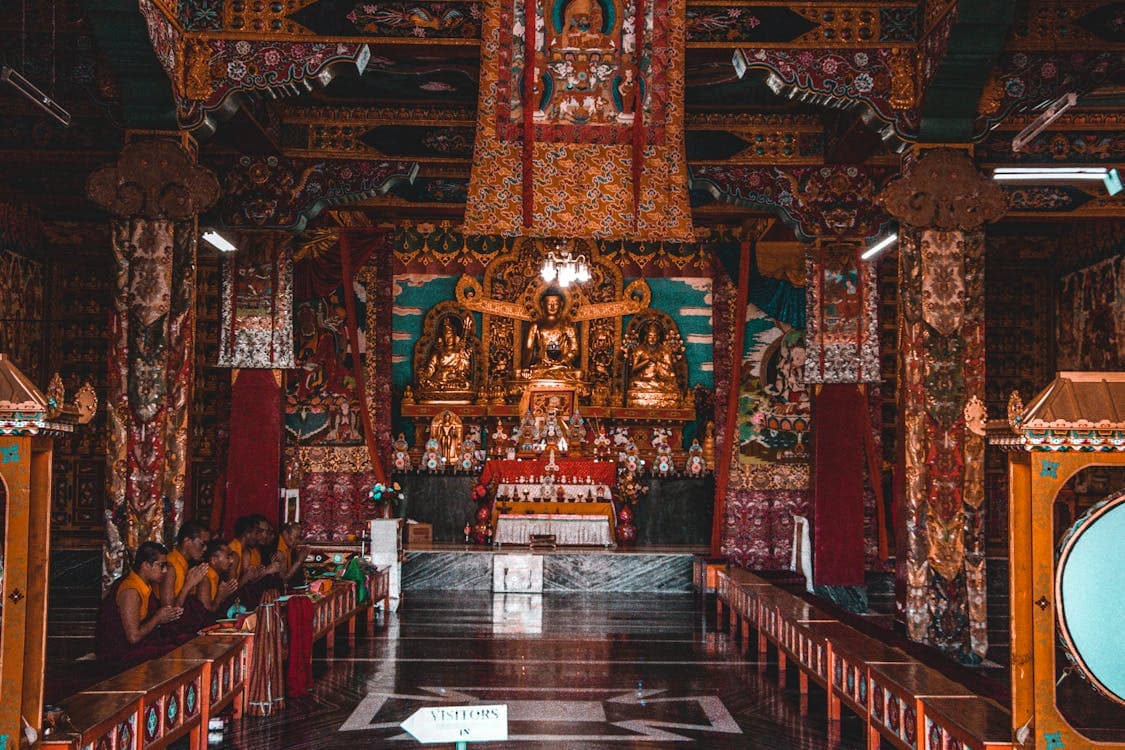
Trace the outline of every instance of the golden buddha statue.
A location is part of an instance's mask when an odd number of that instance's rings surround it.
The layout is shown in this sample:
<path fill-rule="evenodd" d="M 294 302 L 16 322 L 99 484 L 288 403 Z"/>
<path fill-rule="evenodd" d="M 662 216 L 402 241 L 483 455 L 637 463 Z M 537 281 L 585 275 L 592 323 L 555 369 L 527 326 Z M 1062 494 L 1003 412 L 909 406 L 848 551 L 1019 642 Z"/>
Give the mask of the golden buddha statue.
<path fill-rule="evenodd" d="M 559 291 L 549 290 L 540 297 L 540 317 L 531 324 L 526 338 L 524 356 L 525 367 L 521 374 L 526 379 L 552 378 L 567 380 L 581 379 L 582 373 L 577 367 L 579 351 L 577 328 L 565 316 L 565 298 Z"/>
<path fill-rule="evenodd" d="M 472 389 L 472 348 L 469 341 L 473 319 L 468 314 L 461 323 L 462 331 L 458 331 L 454 315 L 448 315 L 441 319 L 439 334 L 435 338 L 426 361 L 417 376 L 416 382 L 420 390 L 447 394 L 462 393 Z"/>
<path fill-rule="evenodd" d="M 630 407 L 659 407 L 672 408 L 679 407 L 682 402 L 682 390 L 677 369 L 677 358 L 682 355 L 676 346 L 678 342 L 669 337 L 658 321 L 651 320 L 645 324 L 643 336 L 627 350 L 629 367 L 626 394 L 626 405 Z"/>

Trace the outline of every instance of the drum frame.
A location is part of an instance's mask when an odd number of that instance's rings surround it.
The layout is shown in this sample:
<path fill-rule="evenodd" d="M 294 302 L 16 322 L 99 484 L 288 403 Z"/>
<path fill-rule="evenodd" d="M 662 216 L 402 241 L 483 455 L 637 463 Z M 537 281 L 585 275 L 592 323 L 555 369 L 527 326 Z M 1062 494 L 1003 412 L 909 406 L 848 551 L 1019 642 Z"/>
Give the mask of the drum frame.
<path fill-rule="evenodd" d="M 1011 674 L 1013 739 L 1031 729 L 1032 735 L 1025 746 L 1040 748 L 1065 746 L 1068 750 L 1100 748 L 1125 748 L 1125 743 L 1097 742 L 1080 733 L 1063 717 L 1056 704 L 1056 644 L 1057 633 L 1056 564 L 1053 507 L 1056 497 L 1069 479 L 1083 469 L 1093 466 L 1125 466 L 1125 452 L 1054 451 L 1033 449 L 1009 452 L 1009 562 L 1011 629 Z"/>
<path fill-rule="evenodd" d="M 1057 610 L 1058 634 L 1070 658 L 1086 680 L 1092 685 L 1106 698 L 1120 704 L 1125 705 L 1125 699 L 1111 691 L 1094 675 L 1074 643 L 1066 619 L 1062 593 L 1063 573 L 1070 555 L 1077 543 L 1083 536 L 1102 516 L 1125 505 L 1125 490 L 1096 504 L 1070 527 L 1062 539 L 1056 563 L 1054 598 Z"/>

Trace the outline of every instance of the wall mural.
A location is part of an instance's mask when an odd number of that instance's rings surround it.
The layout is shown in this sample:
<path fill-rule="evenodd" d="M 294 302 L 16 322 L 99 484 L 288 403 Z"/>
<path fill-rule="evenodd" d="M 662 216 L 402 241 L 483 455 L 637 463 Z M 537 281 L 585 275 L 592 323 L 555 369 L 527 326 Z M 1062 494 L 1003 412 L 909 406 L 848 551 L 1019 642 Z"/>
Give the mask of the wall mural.
<path fill-rule="evenodd" d="M 805 332 L 772 319 L 752 304 L 747 313 L 746 340 L 739 408 L 739 461 L 743 464 L 803 462 L 807 460 L 807 434 L 809 427 L 810 403 L 804 380 L 804 368 L 807 350 Z"/>
<path fill-rule="evenodd" d="M 1125 255 L 1119 255 L 1062 277 L 1059 290 L 1057 323 L 1058 341 L 1058 369 L 1063 370 L 1119 370 L 1125 367 Z"/>
<path fill-rule="evenodd" d="M 295 328 L 296 370 L 290 372 L 287 379 L 285 429 L 300 445 L 358 445 L 363 443 L 363 430 L 359 404 L 355 394 L 355 372 L 346 330 L 346 314 L 342 286 L 329 296 L 297 304 L 295 311 Z M 360 342 L 365 341 L 366 297 L 363 288 L 357 285 L 356 298 Z"/>

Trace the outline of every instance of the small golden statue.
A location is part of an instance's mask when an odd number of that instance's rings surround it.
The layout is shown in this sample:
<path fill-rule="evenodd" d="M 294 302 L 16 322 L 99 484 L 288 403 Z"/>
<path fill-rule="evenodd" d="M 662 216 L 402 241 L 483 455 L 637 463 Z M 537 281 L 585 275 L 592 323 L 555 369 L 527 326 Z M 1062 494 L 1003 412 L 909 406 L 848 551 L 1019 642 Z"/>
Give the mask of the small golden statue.
<path fill-rule="evenodd" d="M 715 436 L 714 432 L 715 428 L 714 423 L 710 421 L 706 423 L 704 437 L 702 445 L 702 452 L 707 469 L 714 470 L 715 466 Z"/>
<path fill-rule="evenodd" d="M 448 315 L 442 318 L 438 335 L 433 342 L 428 357 L 422 370 L 417 377 L 417 384 L 422 389 L 438 392 L 462 392 L 471 390 L 472 370 L 472 350 L 468 343 L 473 327 L 473 319 L 470 313 L 460 321 L 461 331 L 457 329 L 454 316 Z"/>
<path fill-rule="evenodd" d="M 639 339 L 627 340 L 625 347 L 629 364 L 626 397 L 626 407 L 652 407 L 675 408 L 681 405 L 683 398 L 678 362 L 683 357 L 682 346 L 676 337 L 669 337 L 658 320 L 652 318 L 643 324 L 643 333 Z"/>
<path fill-rule="evenodd" d="M 462 442 L 464 429 L 462 419 L 457 415 L 447 410 L 435 416 L 430 425 L 429 433 L 431 441 L 436 441 L 440 457 L 449 464 L 455 464 L 458 459 L 459 448 Z"/>

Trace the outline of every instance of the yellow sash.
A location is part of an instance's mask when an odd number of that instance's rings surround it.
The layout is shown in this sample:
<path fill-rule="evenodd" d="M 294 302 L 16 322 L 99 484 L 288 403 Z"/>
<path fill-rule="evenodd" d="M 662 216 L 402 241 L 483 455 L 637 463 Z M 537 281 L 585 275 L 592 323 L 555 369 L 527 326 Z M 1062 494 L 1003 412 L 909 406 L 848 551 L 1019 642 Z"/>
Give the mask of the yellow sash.
<path fill-rule="evenodd" d="M 139 621 L 143 622 L 147 617 L 151 592 L 151 586 L 147 583 L 134 571 L 129 574 L 124 580 L 118 590 L 118 595 L 124 590 L 134 590 L 139 594 L 140 598 Z"/>
<path fill-rule="evenodd" d="M 184 585 L 185 580 L 189 565 L 187 560 L 178 549 L 172 549 L 167 556 L 167 561 L 174 575 L 174 585 L 173 596 L 178 596 Z"/>
<path fill-rule="evenodd" d="M 210 594 L 212 602 L 218 604 L 216 600 L 220 582 L 219 574 L 213 569 L 207 569 L 206 578 L 210 586 Z"/>
<path fill-rule="evenodd" d="M 284 539 L 280 537 L 278 539 L 277 551 L 281 553 L 283 557 L 283 566 L 284 564 L 283 572 L 287 572 L 291 564 L 291 551 Z"/>

